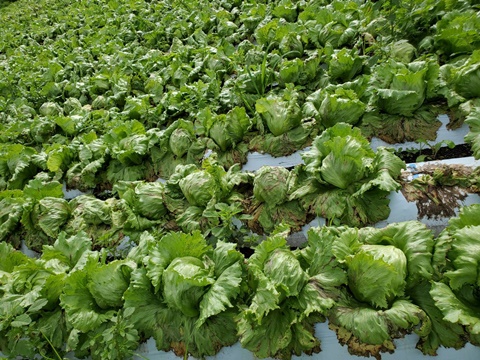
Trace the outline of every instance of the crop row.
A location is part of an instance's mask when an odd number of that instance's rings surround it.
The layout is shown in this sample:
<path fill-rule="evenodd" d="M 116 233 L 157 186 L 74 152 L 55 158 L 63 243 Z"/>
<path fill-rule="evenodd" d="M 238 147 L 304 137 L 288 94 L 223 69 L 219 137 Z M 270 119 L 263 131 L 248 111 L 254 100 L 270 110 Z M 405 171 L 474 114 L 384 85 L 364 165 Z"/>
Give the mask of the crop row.
<path fill-rule="evenodd" d="M 90 355 L 93 359 L 121 359 L 132 356 L 141 342 L 153 336 L 158 349 L 201 357 L 217 353 L 222 347 L 238 342 L 259 357 L 289 358 L 294 354 L 320 352 L 320 340 L 315 337 L 314 324 L 328 319 L 330 328 L 336 332 L 340 342 L 347 345 L 352 354 L 380 357 L 381 353 L 395 350 L 393 340 L 415 332 L 419 338 L 417 348 L 425 354 L 434 355 L 439 346 L 460 348 L 468 341 L 480 345 L 480 319 L 478 315 L 478 260 L 480 205 L 472 205 L 461 212 L 437 238 L 421 223 L 414 221 L 392 224 L 385 228 L 320 227 L 309 229 L 307 246 L 291 251 L 285 240 L 288 230 L 280 230 L 259 244 L 248 260 L 237 250 L 235 244 L 221 241 L 213 248 L 198 231 L 190 233 L 171 232 L 157 236 L 144 231 L 138 245 L 123 259 L 106 262 L 107 252 L 92 250 L 92 241 L 83 231 L 70 236 L 61 232 L 53 245 L 47 245 L 38 259 L 30 258 L 5 243 L 0 243 L 0 350 L 9 357 L 21 356 L 31 358 L 36 354 L 51 358 L 73 351 L 78 358 Z"/>

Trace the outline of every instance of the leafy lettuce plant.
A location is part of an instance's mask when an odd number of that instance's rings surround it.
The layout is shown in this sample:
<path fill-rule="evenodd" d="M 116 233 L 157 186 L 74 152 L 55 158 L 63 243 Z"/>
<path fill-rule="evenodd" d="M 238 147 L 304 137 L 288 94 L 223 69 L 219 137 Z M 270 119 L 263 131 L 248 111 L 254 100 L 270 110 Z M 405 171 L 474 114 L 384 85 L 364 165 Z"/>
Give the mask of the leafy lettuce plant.
<path fill-rule="evenodd" d="M 109 162 L 106 175 L 109 182 L 113 183 L 120 180 L 133 181 L 146 178 L 152 175 L 153 169 L 149 156 L 150 152 L 150 148 L 154 145 L 156 138 L 147 132 L 144 127 L 140 122 L 134 120 L 129 122 L 125 122 L 115 127 L 108 133 L 104 135 L 104 140 L 112 160 Z"/>
<path fill-rule="evenodd" d="M 44 252 L 39 259 L 30 258 L 19 251 L 15 251 L 5 243 L 0 244 L 0 345 L 0 350 L 4 354 L 13 358 L 18 356 L 33 358 L 40 355 L 51 358 L 58 357 L 63 351 L 68 334 L 68 328 L 63 310 L 60 306 L 60 297 L 67 280 L 68 273 L 83 261 L 85 255 L 90 249 L 91 241 L 83 232 L 67 239 L 65 233 L 61 233 L 54 244 L 43 248 Z"/>
<path fill-rule="evenodd" d="M 291 193 L 293 184 L 293 178 L 290 171 L 282 167 L 266 166 L 262 166 L 255 174 L 253 181 L 253 190 L 254 200 L 251 205 L 251 209 L 246 210 L 252 212 L 248 223 L 251 228 L 259 233 L 271 233 L 279 223 L 285 223 L 295 230 L 299 230 L 306 221 L 307 214 L 298 200 L 289 200 L 289 194 Z"/>
<path fill-rule="evenodd" d="M 302 110 L 305 115 L 313 117 L 322 125 L 326 128 L 331 127 L 340 122 L 348 123 L 354 125 L 358 123 L 365 112 L 367 105 L 360 100 L 358 95 L 354 90 L 342 87 L 331 87 L 324 89 L 315 91 L 307 97 Z"/>
<path fill-rule="evenodd" d="M 284 92 L 283 96 L 273 95 L 273 94 L 265 98 L 259 99 L 256 103 L 256 110 L 261 116 L 270 132 L 275 136 L 279 136 L 300 125 L 301 123 L 302 115 L 301 110 L 298 104 L 298 100 L 299 94 L 292 88 L 291 88 Z"/>
<path fill-rule="evenodd" d="M 447 13 L 436 23 L 436 34 L 434 35 L 435 45 L 439 51 L 448 56 L 464 53 L 470 53 L 475 50 L 480 46 L 480 36 L 476 30 L 480 25 L 480 17 L 477 12 L 472 9 L 458 9 Z"/>
<path fill-rule="evenodd" d="M 125 312 L 129 313 L 128 321 L 146 337 L 153 336 L 158 349 L 168 351 L 172 349 L 178 355 L 201 357 L 216 354 L 222 347 L 231 345 L 237 341 L 235 318 L 237 311 L 235 305 L 244 290 L 243 255 L 235 249 L 236 245 L 231 243 L 218 242 L 216 248 L 212 249 L 199 231 L 188 234 L 175 232 L 169 233 L 157 240 L 147 234 L 143 236 L 138 247 L 132 250 L 128 258 L 144 265 L 133 271 L 130 285 L 125 294 Z"/>
<path fill-rule="evenodd" d="M 320 352 L 320 342 L 314 335 L 314 324 L 324 320 L 323 314 L 334 304 L 333 300 L 324 297 L 321 289 L 317 288 L 315 280 L 308 274 L 298 251 L 291 251 L 287 246 L 284 234 L 280 233 L 273 236 L 264 241 L 257 246 L 253 255 L 249 258 L 248 265 L 250 296 L 237 317 L 239 335 L 242 346 L 251 351 L 259 358 L 271 357 L 289 359 L 294 355 L 299 356 L 303 353 L 311 354 Z"/>
<path fill-rule="evenodd" d="M 230 216 L 240 212 L 239 204 L 245 196 L 237 190 L 242 184 L 251 182 L 252 174 L 242 171 L 238 163 L 226 170 L 217 163 L 214 154 L 212 156 L 204 160 L 200 170 L 195 165 L 177 166 L 176 171 L 165 184 L 165 204 L 183 230 L 186 231 L 201 230 L 205 235 L 219 233 L 222 226 L 226 228 L 233 229 L 232 223 L 234 217 Z"/>
<path fill-rule="evenodd" d="M 339 123 L 326 130 L 314 140 L 311 149 L 302 155 L 305 165 L 300 166 L 295 169 L 297 186 L 295 191 L 290 195 L 290 199 L 300 199 L 306 209 L 310 209 L 318 215 L 332 221 L 352 225 L 374 223 L 388 217 L 390 211 L 387 196 L 392 191 L 398 190 L 400 185 L 396 180 L 405 164 L 389 150 L 381 147 L 375 152 L 370 148 L 370 144 L 362 135 L 359 129 L 344 123 Z"/>
<path fill-rule="evenodd" d="M 124 209 L 127 214 L 127 218 L 123 226 L 124 231 L 130 238 L 135 237 L 145 230 L 151 230 L 165 223 L 165 219 L 168 212 L 164 202 L 164 184 L 159 182 L 139 182 L 119 182 L 114 186 L 114 190 L 127 205 Z"/>
<path fill-rule="evenodd" d="M 431 67 L 437 64 L 430 61 L 416 61 L 406 64 L 392 60 L 376 66 L 374 75 L 371 80 L 377 94 L 377 104 L 380 110 L 392 115 L 398 115 L 411 116 L 424 102 L 427 96 L 428 87 L 431 81 L 429 77 L 437 75 Z"/>
<path fill-rule="evenodd" d="M 136 263 L 130 260 L 117 260 L 106 263 L 106 252 L 101 253 L 88 251 L 84 255 L 82 262 L 77 264 L 68 274 L 60 299 L 61 306 L 65 311 L 66 323 L 69 332 L 66 343 L 66 351 L 75 351 L 76 357 L 82 357 L 90 355 L 93 359 L 119 359 L 132 354 L 138 346 L 139 338 L 137 330 L 125 321 L 125 315 L 122 310 L 124 301 L 123 296 L 129 285 L 131 273 L 136 267 Z"/>
<path fill-rule="evenodd" d="M 69 202 L 69 206 L 71 210 L 71 216 L 69 220 L 62 229 L 69 234 L 74 234 L 80 231 L 85 231 L 93 241 L 95 247 L 99 248 L 104 247 L 114 252 L 116 248 L 120 243 L 124 236 L 122 231 L 127 215 L 124 209 L 124 203 L 114 198 L 110 198 L 104 201 L 96 198 L 90 195 L 80 195 Z"/>
<path fill-rule="evenodd" d="M 480 82 L 480 50 L 476 50 L 463 62 L 445 66 L 450 68 L 450 75 L 447 80 L 456 93 L 465 99 L 480 98 L 480 90 L 478 89 Z"/>
<path fill-rule="evenodd" d="M 461 325 L 466 329 L 470 342 L 476 345 L 480 345 L 480 318 L 478 310 L 480 306 L 478 269 L 479 257 L 477 249 L 479 243 L 478 234 L 480 227 L 480 205 L 476 204 L 462 208 L 458 217 L 450 219 L 448 227 L 440 234 L 435 247 L 434 265 L 440 276 L 432 285 L 430 293 L 434 300 L 436 306 L 443 315 L 443 319 L 452 324 Z"/>
<path fill-rule="evenodd" d="M 300 148 L 306 146 L 315 132 L 314 123 L 307 121 L 303 121 L 303 115 L 300 100 L 301 93 L 295 89 L 293 84 L 287 84 L 286 88 L 277 93 L 271 92 L 265 97 L 258 99 L 255 106 L 256 112 L 260 117 L 256 127 L 260 130 L 260 134 L 251 140 L 249 147 L 253 150 L 263 152 L 267 152 L 275 156 L 283 156 L 288 155 Z"/>
<path fill-rule="evenodd" d="M 347 345 L 351 354 L 378 357 L 381 352 L 394 350 L 393 338 L 403 337 L 406 333 L 415 332 L 424 340 L 431 332 L 431 322 L 425 311 L 417 304 L 409 298 L 409 291 L 417 286 L 428 283 L 433 274 L 432 264 L 433 234 L 422 224 L 413 221 L 389 225 L 383 229 L 365 228 L 360 229 L 346 228 L 329 228 L 320 231 L 321 236 L 336 237 L 331 246 L 335 261 L 342 264 L 347 276 L 346 286 L 342 287 L 334 307 L 328 312 L 329 328 L 335 331 L 340 342 Z"/>
<path fill-rule="evenodd" d="M 157 134 L 158 142 L 151 150 L 151 156 L 155 171 L 160 177 L 167 179 L 173 174 L 177 165 L 199 164 L 205 151 L 205 145 L 196 138 L 196 133 L 194 123 L 190 121 L 179 119 L 174 122 L 163 131 Z"/>
<path fill-rule="evenodd" d="M 357 54 L 355 49 L 350 50 L 346 48 L 342 48 L 341 50 L 335 50 L 331 55 L 327 62 L 328 64 L 328 70 L 327 72 L 331 79 L 340 82 L 344 82 L 352 80 L 355 76 L 361 72 L 364 60 Z"/>
<path fill-rule="evenodd" d="M 95 132 L 90 132 L 77 137 L 69 144 L 72 150 L 78 153 L 78 161 L 74 161 L 66 172 L 65 176 L 65 180 L 68 187 L 82 191 L 87 191 L 93 189 L 98 185 L 108 182 L 105 175 L 104 169 L 110 159 L 107 152 L 107 146 L 104 141 L 103 137 L 99 137 Z"/>

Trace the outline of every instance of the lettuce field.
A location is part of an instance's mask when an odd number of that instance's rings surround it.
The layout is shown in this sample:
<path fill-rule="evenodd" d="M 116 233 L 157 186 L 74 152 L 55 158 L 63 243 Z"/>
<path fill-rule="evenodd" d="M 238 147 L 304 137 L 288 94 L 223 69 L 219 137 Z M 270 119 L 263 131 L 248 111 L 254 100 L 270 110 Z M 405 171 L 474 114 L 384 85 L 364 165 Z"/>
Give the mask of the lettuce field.
<path fill-rule="evenodd" d="M 127 359 L 138 355 L 138 346 L 153 337 L 157 348 L 184 357 L 205 358 L 236 342 L 259 358 L 289 359 L 294 355 L 321 353 L 321 338 L 316 336 L 314 325 L 325 322 L 351 354 L 381 358 L 382 353 L 395 351 L 395 340 L 416 333 L 418 356 L 435 355 L 441 347 L 459 349 L 468 344 L 480 347 L 480 203 L 461 208 L 439 235 L 417 220 L 374 227 L 391 214 L 390 195 L 400 190 L 438 204 L 438 189 L 460 188 L 480 193 L 480 169 L 442 168 L 407 183 L 401 176 L 407 165 L 391 146 L 371 147 L 372 137 L 390 144 L 409 142 L 432 144 L 441 125 L 438 115 L 448 114 L 449 128 L 470 127 L 465 139 L 471 155 L 480 159 L 480 0 L 343 0 L 189 0 L 0 0 L 0 359 L 68 358 Z M 301 152 L 301 162 L 292 167 L 263 166 L 255 172 L 242 169 L 253 152 L 279 157 Z M 324 218 L 326 225 L 311 227 L 305 243 L 295 248 L 286 240 L 317 218 Z"/>

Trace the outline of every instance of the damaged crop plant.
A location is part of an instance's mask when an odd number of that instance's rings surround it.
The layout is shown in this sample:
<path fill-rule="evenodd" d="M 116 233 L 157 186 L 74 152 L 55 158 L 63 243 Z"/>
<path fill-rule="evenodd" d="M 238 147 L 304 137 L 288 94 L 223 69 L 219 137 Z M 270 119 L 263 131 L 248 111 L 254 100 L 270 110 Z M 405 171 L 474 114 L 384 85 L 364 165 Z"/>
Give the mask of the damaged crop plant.
<path fill-rule="evenodd" d="M 471 129 L 465 139 L 477 159 L 480 153 L 480 10 L 477 0 L 445 1 L 281 0 L 109 1 L 20 0 L 0 2 L 0 357 L 61 359 L 72 354 L 77 358 L 122 359 L 137 356 L 139 345 L 151 338 L 159 350 L 176 352 L 177 356 L 203 358 L 237 343 L 257 357 L 290 358 L 295 355 L 320 353 L 322 340 L 314 329 L 325 321 L 351 354 L 377 357 L 395 350 L 395 340 L 416 333 L 418 355 L 435 355 L 440 347 L 459 349 L 468 344 L 480 346 L 480 295 L 478 274 L 480 230 L 480 205 L 465 206 L 438 236 L 416 220 L 373 228 L 390 215 L 389 196 L 402 187 L 401 173 L 406 164 L 385 146 L 372 150 L 369 141 L 374 135 L 388 142 L 435 141 L 439 114 L 449 114 L 452 128 L 466 122 Z M 252 151 L 279 157 L 302 151 L 302 162 L 292 167 L 263 166 L 255 172 L 242 169 Z M 316 217 L 326 218 L 326 225 L 309 229 L 305 244 L 293 249 L 286 239 Z M 457 181 L 478 192 L 478 170 Z M 438 183 L 451 181 L 438 173 L 432 177 Z M 81 191 L 81 195 L 68 198 L 69 190 Z M 37 253 L 27 257 L 25 247 Z"/>

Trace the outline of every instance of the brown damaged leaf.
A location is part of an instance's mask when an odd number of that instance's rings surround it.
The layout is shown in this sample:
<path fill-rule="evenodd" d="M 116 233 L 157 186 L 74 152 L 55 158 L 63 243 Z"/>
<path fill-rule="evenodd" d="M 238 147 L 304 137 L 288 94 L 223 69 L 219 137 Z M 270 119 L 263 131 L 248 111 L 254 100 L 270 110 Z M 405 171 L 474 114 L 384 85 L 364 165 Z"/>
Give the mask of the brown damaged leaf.
<path fill-rule="evenodd" d="M 363 343 L 356 337 L 355 337 L 353 333 L 342 327 L 329 323 L 329 328 L 335 332 L 339 341 L 341 345 L 347 345 L 349 353 L 352 355 L 356 355 L 360 356 L 369 357 L 371 356 L 376 358 L 377 360 L 381 360 L 381 353 L 393 353 L 395 349 L 394 341 L 386 341 L 380 345 L 374 345 Z"/>
<path fill-rule="evenodd" d="M 410 182 L 406 179 L 406 172 L 402 177 L 402 192 L 408 202 L 415 202 L 418 210 L 418 219 L 424 218 L 433 219 L 444 217 L 451 217 L 455 216 L 455 209 L 458 208 L 469 193 L 475 193 L 479 192 L 478 181 L 478 170 L 464 165 L 429 164 L 415 170 L 415 174 L 421 174 L 423 175 Z"/>
<path fill-rule="evenodd" d="M 365 115 L 360 126 L 363 134 L 368 137 L 377 137 L 390 144 L 401 143 L 408 141 L 413 141 L 421 139 L 431 141 L 435 140 L 437 136 L 437 132 L 442 123 L 437 118 L 437 112 L 424 110 L 416 112 L 413 117 L 387 115 L 385 114 L 373 114 Z"/>

